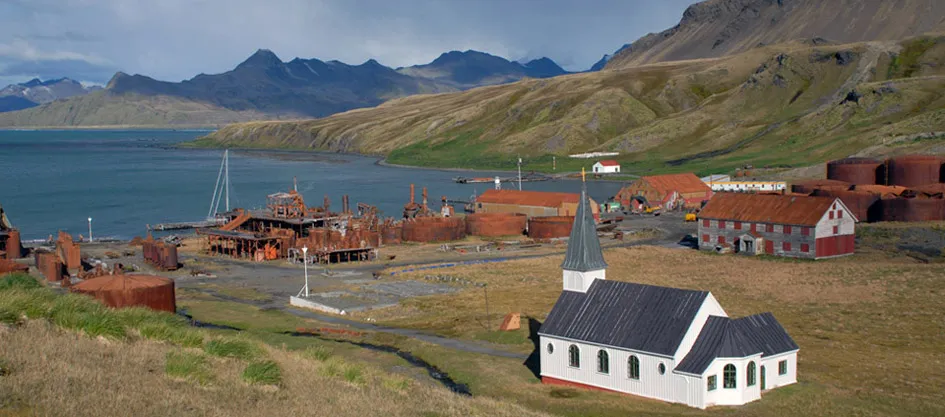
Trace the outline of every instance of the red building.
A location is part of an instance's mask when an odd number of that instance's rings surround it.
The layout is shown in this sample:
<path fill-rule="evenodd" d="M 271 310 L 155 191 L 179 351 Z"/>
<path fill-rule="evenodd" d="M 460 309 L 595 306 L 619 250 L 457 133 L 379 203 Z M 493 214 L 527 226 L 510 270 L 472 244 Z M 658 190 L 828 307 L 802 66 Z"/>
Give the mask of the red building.
<path fill-rule="evenodd" d="M 708 185 L 692 173 L 652 176 L 645 176 L 621 189 L 615 199 L 625 208 L 633 210 L 640 210 L 644 200 L 651 206 L 657 205 L 666 210 L 672 210 L 678 208 L 700 208 L 702 203 L 712 197 L 713 192 Z"/>
<path fill-rule="evenodd" d="M 838 198 L 734 193 L 717 193 L 699 215 L 698 235 L 700 249 L 720 251 L 727 248 L 736 253 L 752 255 L 765 254 L 790 257 L 820 259 L 854 254 L 856 216 Z"/>

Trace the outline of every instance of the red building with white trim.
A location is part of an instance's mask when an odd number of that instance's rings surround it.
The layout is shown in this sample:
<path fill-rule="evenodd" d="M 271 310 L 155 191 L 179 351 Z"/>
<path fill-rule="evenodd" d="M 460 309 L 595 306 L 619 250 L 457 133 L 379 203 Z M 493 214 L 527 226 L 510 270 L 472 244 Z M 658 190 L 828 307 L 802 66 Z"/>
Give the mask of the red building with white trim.
<path fill-rule="evenodd" d="M 718 193 L 712 198 L 699 215 L 698 236 L 700 249 L 721 251 L 728 248 L 733 252 L 754 255 L 765 254 L 788 257 L 821 259 L 854 254 L 856 217 L 838 198 L 734 193 Z"/>

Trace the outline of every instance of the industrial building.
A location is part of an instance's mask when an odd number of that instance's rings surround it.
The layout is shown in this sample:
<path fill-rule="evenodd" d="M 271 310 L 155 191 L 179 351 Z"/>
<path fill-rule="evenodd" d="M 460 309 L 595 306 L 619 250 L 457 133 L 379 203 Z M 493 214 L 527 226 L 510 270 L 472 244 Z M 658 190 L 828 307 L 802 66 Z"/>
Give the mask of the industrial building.
<path fill-rule="evenodd" d="M 599 161 L 592 166 L 592 172 L 595 174 L 604 174 L 621 173 L 621 167 L 619 163 L 615 160 L 603 160 Z"/>
<path fill-rule="evenodd" d="M 539 331 L 539 344 L 541 379 L 543 383 L 625 393 L 704 409 L 716 405 L 740 405 L 760 399 L 764 391 L 796 383 L 798 346 L 772 314 L 767 313 L 736 319 L 730 318 L 710 292 L 671 288 L 607 280 L 605 262 L 586 198 L 582 198 L 572 229 L 563 265 L 563 291 Z"/>
<path fill-rule="evenodd" d="M 476 197 L 475 213 L 518 213 L 525 214 L 530 218 L 552 216 L 575 216 L 581 195 L 572 193 L 507 190 L 488 190 Z M 599 205 L 592 201 L 593 219 L 600 221 Z"/>
<path fill-rule="evenodd" d="M 20 235 L 19 231 L 13 227 L 6 215 L 1 205 L 0 207 L 0 259 L 18 259 L 22 254 L 22 249 Z"/>
<path fill-rule="evenodd" d="M 750 255 L 764 254 L 787 257 L 821 259 L 849 255 L 854 253 L 856 215 L 838 198 L 826 197 L 732 193 L 719 193 L 704 207 L 699 216 L 698 233 L 700 250 L 729 251 Z"/>
<path fill-rule="evenodd" d="M 652 176 L 645 176 L 621 189 L 614 199 L 620 202 L 623 207 L 635 211 L 640 210 L 642 205 L 658 206 L 666 210 L 672 210 L 680 208 L 692 209 L 701 207 L 703 203 L 712 197 L 712 189 L 698 177 L 691 173 Z"/>
<path fill-rule="evenodd" d="M 787 183 L 780 181 L 713 181 L 707 183 L 713 192 L 781 192 L 787 190 Z"/>

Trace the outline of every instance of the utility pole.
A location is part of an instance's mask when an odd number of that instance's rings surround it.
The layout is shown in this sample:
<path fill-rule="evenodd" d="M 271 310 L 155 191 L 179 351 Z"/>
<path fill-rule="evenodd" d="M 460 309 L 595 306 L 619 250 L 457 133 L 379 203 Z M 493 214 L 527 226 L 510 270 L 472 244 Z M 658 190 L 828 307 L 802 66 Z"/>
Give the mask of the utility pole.
<path fill-rule="evenodd" d="M 90 244 L 91 243 L 93 242 L 92 231 L 92 218 L 88 216 L 89 239 Z"/>
<path fill-rule="evenodd" d="M 518 161 L 518 179 L 519 191 L 523 190 L 522 189 L 522 188 L 521 182 L 522 184 L 521 168 L 522 160 L 519 156 Z"/>
<path fill-rule="evenodd" d="M 553 156 L 553 171 L 556 171 L 556 156 Z"/>
<path fill-rule="evenodd" d="M 225 162 L 225 166 L 226 196 L 226 211 L 229 212 L 230 210 L 230 182 L 228 168 L 228 150 L 225 150 L 224 160 Z"/>
<path fill-rule="evenodd" d="M 303 246 L 302 250 L 303 252 L 303 264 L 305 280 L 304 293 L 306 298 L 308 298 L 310 294 L 309 293 L 309 285 L 307 271 L 307 253 L 308 249 L 307 246 Z"/>
<path fill-rule="evenodd" d="M 488 298 L 487 286 L 483 286 L 485 296 L 486 316 L 486 324 L 487 330 L 491 330 L 491 316 L 489 311 Z"/>

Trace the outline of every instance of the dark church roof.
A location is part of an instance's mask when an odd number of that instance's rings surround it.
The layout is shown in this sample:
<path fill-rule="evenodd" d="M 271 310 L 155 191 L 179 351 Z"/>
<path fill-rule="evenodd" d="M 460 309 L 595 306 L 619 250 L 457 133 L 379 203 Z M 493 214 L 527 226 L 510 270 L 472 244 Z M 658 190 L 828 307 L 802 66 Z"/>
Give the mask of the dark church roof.
<path fill-rule="evenodd" d="M 708 293 L 703 291 L 696 291 L 616 281 L 595 280 L 586 293 L 563 291 L 540 330 L 540 334 L 669 356 L 674 355 Z"/>
<path fill-rule="evenodd" d="M 700 376 L 716 358 L 741 358 L 761 353 L 765 357 L 797 350 L 798 347 L 770 312 L 736 319 L 726 317 L 710 316 L 704 326 L 691 350 L 675 369 L 677 371 Z"/>
<path fill-rule="evenodd" d="M 586 183 L 583 183 L 581 197 L 576 213 L 574 223 L 570 235 L 565 259 L 561 266 L 565 270 L 585 272 L 589 271 L 605 269 L 607 265 L 603 257 L 592 211 L 589 207 L 586 189 Z"/>

